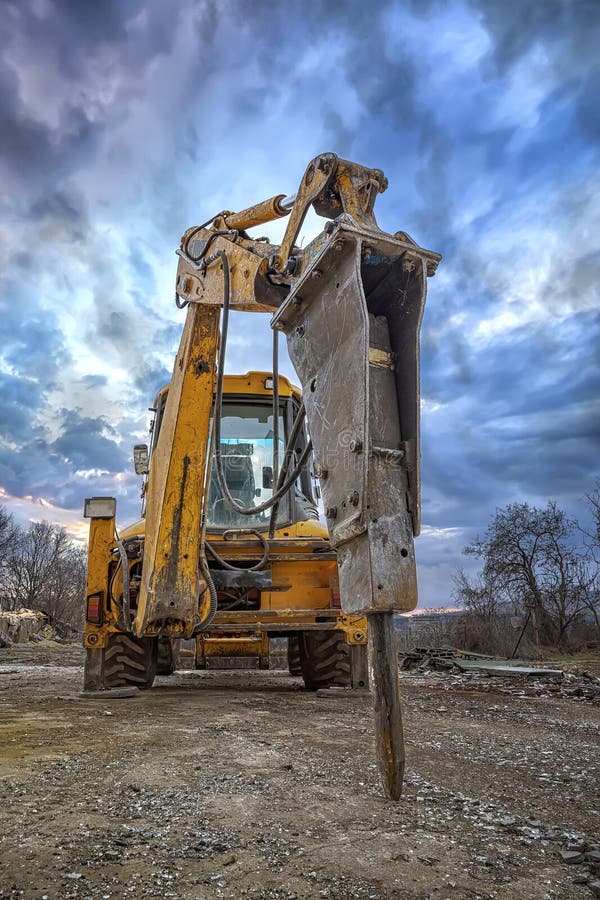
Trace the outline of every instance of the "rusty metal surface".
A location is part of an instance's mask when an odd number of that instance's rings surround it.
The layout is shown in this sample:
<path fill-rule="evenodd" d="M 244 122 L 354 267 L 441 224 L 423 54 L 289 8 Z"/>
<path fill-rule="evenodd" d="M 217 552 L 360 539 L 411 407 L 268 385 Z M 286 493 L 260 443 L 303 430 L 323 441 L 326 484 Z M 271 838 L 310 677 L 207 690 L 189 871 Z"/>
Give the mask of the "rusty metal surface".
<path fill-rule="evenodd" d="M 285 199 L 285 194 L 279 194 L 267 200 L 263 201 L 237 213 L 224 213 L 223 218 L 227 228 L 240 230 L 244 230 L 259 225 L 267 223 L 281 217 L 288 215 L 289 211 L 281 206 L 281 201 Z"/>
<path fill-rule="evenodd" d="M 270 570 L 251 571 L 239 570 L 223 570 L 214 568 L 211 575 L 218 590 L 230 590 L 234 588 L 255 588 L 261 591 L 270 591 L 276 589 L 273 585 L 272 574 Z"/>
<path fill-rule="evenodd" d="M 386 796 L 392 800 L 398 800 L 401 796 L 405 763 L 402 714 L 400 700 L 398 676 L 397 653 L 392 613 L 378 613 L 369 616 L 368 645 L 369 671 L 374 711 L 377 760 Z"/>
<path fill-rule="evenodd" d="M 223 222 L 224 235 L 212 228 L 192 228 L 183 236 L 179 256 L 176 284 L 177 295 L 183 300 L 191 303 L 219 307 L 223 305 L 223 269 L 211 267 L 208 271 L 204 265 L 205 253 L 226 252 L 229 260 L 231 276 L 230 308 L 254 312 L 269 312 L 279 305 L 287 292 L 287 288 L 271 283 L 266 277 L 269 257 L 279 248 L 240 236 L 234 231 L 229 232 Z"/>
<path fill-rule="evenodd" d="M 251 625 L 265 632 L 291 632 L 295 633 L 299 630 L 305 631 L 309 630 L 314 631 L 329 631 L 338 630 L 335 622 L 303 622 L 291 621 L 287 619 L 283 619 L 279 622 L 272 622 L 257 620 L 253 621 Z M 215 619 L 211 624 L 210 628 L 211 632 L 236 633 L 239 629 L 241 624 L 221 624 Z"/>
<path fill-rule="evenodd" d="M 83 687 L 84 691 L 100 691 L 103 687 L 103 649 L 99 648 L 91 647 L 87 649 L 85 661 Z"/>
<path fill-rule="evenodd" d="M 153 453 L 147 492 L 145 539 L 142 578 L 133 633 L 141 637 L 157 627 L 173 637 L 191 636 L 198 617 L 199 599 L 205 587 L 198 574 L 198 552 L 205 499 L 202 495 L 213 393 L 213 386 L 218 335 L 218 308 L 193 305 L 189 308 L 168 394 L 158 441 Z"/>

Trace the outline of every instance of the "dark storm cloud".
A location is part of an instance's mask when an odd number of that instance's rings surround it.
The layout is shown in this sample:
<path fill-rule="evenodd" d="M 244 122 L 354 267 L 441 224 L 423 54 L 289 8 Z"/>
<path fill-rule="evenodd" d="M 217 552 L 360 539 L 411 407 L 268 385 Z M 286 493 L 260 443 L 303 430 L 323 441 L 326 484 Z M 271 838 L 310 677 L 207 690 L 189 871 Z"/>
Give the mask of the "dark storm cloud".
<path fill-rule="evenodd" d="M 22 21 L 35 37 L 51 44 L 56 50 L 60 63 L 70 75 L 74 74 L 73 64 L 102 44 L 120 42 L 127 38 L 123 20 L 127 11 L 131 15 L 140 8 L 140 4 L 128 2 L 126 11 L 118 0 L 97 0 L 90 4 L 83 4 L 77 0 L 51 0 L 49 14 L 41 17 L 35 16 L 33 5 L 21 4 L 26 8 Z"/>
<path fill-rule="evenodd" d="M 0 278 L 0 290 L 3 300 L 3 308 L 0 317 L 0 356 L 14 373 L 16 379 L 29 379 L 43 386 L 44 392 L 53 386 L 62 368 L 69 360 L 69 352 L 65 345 L 64 337 L 59 327 L 54 312 L 37 308 L 34 286 L 13 277 Z"/>
<path fill-rule="evenodd" d="M 30 220 L 43 230 L 46 239 L 50 238 L 55 240 L 83 242 L 89 234 L 90 222 L 86 203 L 82 193 L 68 184 L 60 189 L 46 193 L 34 201 L 26 214 Z M 28 262 L 29 266 L 36 260 L 31 258 Z"/>
<path fill-rule="evenodd" d="M 4 170 L 4 178 L 17 178 L 30 187 L 44 180 L 60 178 L 84 161 L 96 147 L 102 128 L 91 122 L 83 108 L 70 108 L 64 112 L 59 126 L 52 128 L 32 118 L 23 107 L 18 94 L 18 80 L 15 73 L 0 65 L 0 133 L 2 137 L 0 148 L 0 171 Z"/>
<path fill-rule="evenodd" d="M 91 57 L 99 51 L 127 46 L 128 56 L 136 63 L 167 50 L 171 43 L 171 29 L 163 27 L 165 23 L 174 21 L 176 10 L 162 10 L 162 4 L 147 5 L 141 0 L 130 0 L 125 4 L 115 0 L 96 0 L 92 3 L 82 3 L 77 0 L 52 0 L 44 5 L 28 0 L 10 2 L 4 6 L 6 42 L 8 46 L 18 37 L 25 34 L 32 45 L 51 51 L 58 68 L 69 80 L 78 77 L 89 64 Z M 142 14 L 142 25 L 136 29 L 137 43 L 130 43 L 130 27 Z"/>
<path fill-rule="evenodd" d="M 115 442 L 117 431 L 103 418 L 92 418 L 81 415 L 80 411 L 63 409 L 61 413 L 62 425 L 60 436 L 49 444 L 50 453 L 58 455 L 78 469 L 100 468 L 113 472 L 119 472 L 124 464 L 123 453 Z"/>
<path fill-rule="evenodd" d="M 133 380 L 133 384 L 139 393 L 140 397 L 145 399 L 146 405 L 150 407 L 158 391 L 164 386 L 170 382 L 172 373 L 170 369 L 168 369 L 155 360 L 151 359 L 143 364 L 141 368 L 137 371 Z"/>
<path fill-rule="evenodd" d="M 0 435 L 18 444 L 18 453 L 12 448 L 0 445 L 0 485 L 14 496 L 35 496 L 67 509 L 79 508 L 87 484 L 85 472 L 102 470 L 112 477 L 128 469 L 128 454 L 116 443 L 119 434 L 104 417 L 93 418 L 82 414 L 80 410 L 58 410 L 53 427 L 60 431 L 56 439 L 48 438 L 48 429 L 36 423 L 35 408 L 26 383 L 17 387 L 14 379 L 2 385 L 2 398 L 6 398 L 0 405 L 0 416 L 4 417 L 3 402 L 14 400 L 17 405 L 8 410 L 10 430 L 7 435 L 2 428 Z M 98 481 L 105 476 L 97 476 Z M 32 392 L 35 397 L 35 385 Z"/>
<path fill-rule="evenodd" d="M 598 66 L 597 41 L 600 25 L 596 0 L 541 0 L 535 3 L 522 3 L 517 0 L 499 3 L 494 0 L 470 0 L 470 5 L 481 16 L 481 21 L 491 37 L 490 55 L 500 73 L 504 73 L 538 46 L 542 45 L 550 53 L 553 64 L 561 77 L 568 76 L 573 65 L 587 66 L 588 61 Z"/>
<path fill-rule="evenodd" d="M 26 380 L 0 373 L 0 439 L 17 445 L 30 435 L 32 416 L 40 406 L 42 399 L 42 392 L 39 385 Z"/>
<path fill-rule="evenodd" d="M 81 383 L 84 385 L 87 390 L 92 390 L 96 389 L 100 387 L 105 387 L 108 383 L 108 379 L 106 375 L 86 375 L 81 379 Z"/>
<path fill-rule="evenodd" d="M 125 114 L 137 80 L 156 56 L 169 50 L 178 10 L 162 5 L 147 6 L 141 1 L 124 4 L 109 1 L 86 3 L 64 0 L 42 4 L 24 0 L 3 5 L 3 26 L 0 39 L 0 167 L 7 177 L 18 177 L 24 184 L 26 194 L 72 174 L 93 160 L 101 150 L 113 122 Z M 20 86 L 21 75 L 40 68 L 49 71 L 48 88 L 64 92 L 53 122 L 23 101 Z M 97 72 L 109 82 L 114 70 L 127 76 L 114 79 L 112 87 L 117 89 L 117 103 L 113 105 L 101 97 L 92 69 L 96 62 L 100 67 Z M 111 54 L 115 65 L 111 66 L 106 53 Z M 57 98 L 49 94 L 53 104 Z"/>
<path fill-rule="evenodd" d="M 502 76 L 518 63 L 543 49 L 545 60 L 550 66 L 561 88 L 554 97 L 555 102 L 564 102 L 565 95 L 569 97 L 578 122 L 587 137 L 597 141 L 600 130 L 600 112 L 597 100 L 600 83 L 600 59 L 598 55 L 600 40 L 600 17 L 597 0 L 545 0 L 541 2 L 524 4 L 516 1 L 499 4 L 493 0 L 470 0 L 470 4 L 479 16 L 492 41 L 484 70 L 486 77 L 493 73 Z"/>
<path fill-rule="evenodd" d="M 470 343 L 454 332 L 446 345 L 439 343 L 434 354 L 425 340 L 424 387 L 428 398 L 442 403 L 461 398 L 470 398 L 475 404 L 482 403 L 489 414 L 500 415 L 507 409 L 520 412 L 533 408 L 542 411 L 564 405 L 568 408 L 577 401 L 587 401 L 600 394 L 600 369 L 597 365 L 600 324 L 600 315 L 594 311 L 575 314 L 562 320 L 558 328 L 549 322 L 512 328 L 509 333 L 499 334 L 491 344 Z"/>
<path fill-rule="evenodd" d="M 362 0 L 313 0 L 299 11 L 267 1 L 83 2 L 6 3 L 0 47 L 0 170 L 6 186 L 0 204 L 7 226 L 0 234 L 3 313 L 0 332 L 5 417 L 19 451 L 1 450 L 0 485 L 18 496 L 37 493 L 67 507 L 78 507 L 83 493 L 115 493 L 114 473 L 129 469 L 129 448 L 141 435 L 155 390 L 168 380 L 184 317 L 172 307 L 173 250 L 186 227 L 223 208 L 294 189 L 309 158 L 323 149 L 385 170 L 391 188 L 378 199 L 376 214 L 383 229 L 405 229 L 418 241 L 444 254 L 439 276 L 431 281 L 423 331 L 423 467 L 425 554 L 440 585 L 464 535 L 482 529 L 493 508 L 515 498 L 543 503 L 553 495 L 568 505 L 582 493 L 598 461 L 595 407 L 600 326 L 597 316 L 600 257 L 591 237 L 600 227 L 597 172 L 600 11 L 596 2 L 499 3 L 489 0 L 366 3 Z M 271 341 L 265 317 L 233 317 L 227 371 L 269 368 Z M 119 481 L 120 508 L 137 515 L 137 482 Z M 32 416 L 21 412 L 28 397 Z"/>
<path fill-rule="evenodd" d="M 560 332 L 550 323 L 517 329 L 484 348 L 463 346 L 463 352 L 468 353 L 473 379 L 465 386 L 447 368 L 426 367 L 425 390 L 436 377 L 446 383 L 443 407 L 428 412 L 426 407 L 423 417 L 423 461 L 424 503 L 428 511 L 428 522 L 437 527 L 459 526 L 473 529 L 497 506 L 524 499 L 542 506 L 547 498 L 555 499 L 575 513 L 583 491 L 576 486 L 590 484 L 600 471 L 598 448 L 600 444 L 600 369 L 598 365 L 598 313 L 579 313 L 561 323 Z M 442 503 L 429 500 L 446 481 Z M 445 355 L 449 366 L 453 364 L 451 351 Z"/>

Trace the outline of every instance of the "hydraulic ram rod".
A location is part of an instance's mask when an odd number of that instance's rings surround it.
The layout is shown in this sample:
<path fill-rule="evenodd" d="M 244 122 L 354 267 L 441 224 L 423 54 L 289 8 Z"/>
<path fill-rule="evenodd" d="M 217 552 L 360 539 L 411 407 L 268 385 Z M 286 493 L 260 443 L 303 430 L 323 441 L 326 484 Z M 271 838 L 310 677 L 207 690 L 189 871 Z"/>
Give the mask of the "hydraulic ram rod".
<path fill-rule="evenodd" d="M 269 222 L 288 215 L 293 204 L 284 205 L 288 198 L 281 194 L 257 204 L 237 213 L 228 213 L 224 215 L 224 221 L 228 228 L 232 229 L 243 230 Z"/>

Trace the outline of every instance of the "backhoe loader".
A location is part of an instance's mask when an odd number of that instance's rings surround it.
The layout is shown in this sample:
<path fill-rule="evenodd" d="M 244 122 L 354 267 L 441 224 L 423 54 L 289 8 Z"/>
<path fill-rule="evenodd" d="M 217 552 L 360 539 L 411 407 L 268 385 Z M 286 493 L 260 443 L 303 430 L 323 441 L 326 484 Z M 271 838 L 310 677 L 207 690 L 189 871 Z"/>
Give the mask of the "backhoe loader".
<path fill-rule="evenodd" d="M 386 796 L 398 800 L 402 787 L 404 752 L 392 612 L 416 607 L 417 591 L 413 539 L 420 529 L 419 429 L 419 334 L 428 277 L 434 274 L 441 255 L 421 248 L 405 232 L 387 233 L 378 228 L 373 212 L 376 196 L 388 187 L 384 174 L 326 153 L 310 161 L 295 196 L 278 195 L 240 212 L 223 211 L 184 233 L 178 253 L 175 303 L 188 311 L 170 383 L 155 397 L 151 444 L 134 447 L 135 471 L 145 475 L 143 520 L 117 533 L 115 498 L 88 497 L 83 514 L 90 519 L 84 642 L 86 650 L 84 693 L 151 687 L 155 674 L 172 672 L 178 641 L 195 638 L 197 666 L 213 656 L 243 654 L 267 662 L 269 637 L 286 636 L 307 688 L 369 684 L 374 700 L 376 749 Z M 225 376 L 230 311 L 271 313 L 273 357 L 270 371 Z M 326 219 L 324 230 L 302 250 L 296 241 L 309 208 Z M 248 235 L 248 230 L 288 215 L 285 232 L 280 245 Z M 284 332 L 301 391 L 278 373 L 279 333 Z M 322 493 L 325 522 L 319 520 L 317 501 Z"/>

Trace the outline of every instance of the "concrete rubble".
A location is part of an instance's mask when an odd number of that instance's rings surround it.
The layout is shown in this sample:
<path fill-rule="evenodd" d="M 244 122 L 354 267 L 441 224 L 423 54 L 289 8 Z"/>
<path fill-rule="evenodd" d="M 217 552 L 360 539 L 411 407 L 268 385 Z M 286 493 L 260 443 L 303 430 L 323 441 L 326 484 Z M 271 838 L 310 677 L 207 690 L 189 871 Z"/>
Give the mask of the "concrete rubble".
<path fill-rule="evenodd" d="M 14 644 L 21 644 L 45 637 L 43 633 L 47 627 L 47 618 L 43 613 L 28 609 L 22 608 L 15 611 L 6 611 L 0 610 L 0 648 L 10 646 Z"/>

